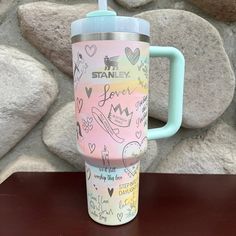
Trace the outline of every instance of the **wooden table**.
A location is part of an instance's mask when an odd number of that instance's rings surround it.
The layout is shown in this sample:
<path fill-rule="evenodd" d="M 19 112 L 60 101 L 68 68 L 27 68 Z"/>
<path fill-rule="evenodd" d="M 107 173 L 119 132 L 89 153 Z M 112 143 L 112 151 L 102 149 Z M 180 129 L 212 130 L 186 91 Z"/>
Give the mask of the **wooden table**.
<path fill-rule="evenodd" d="M 157 236 L 236 236 L 236 176 L 210 175 L 189 175 L 155 174 L 141 174 L 140 185 L 140 204 L 138 216 L 132 222 L 122 226 L 116 227 L 102 226 L 92 221 L 87 214 L 86 194 L 84 173 L 16 173 L 0 185 L 0 236 L 16 235 L 19 236 L 32 236 L 36 235 L 47 236 L 146 236 L 154 235 Z"/>

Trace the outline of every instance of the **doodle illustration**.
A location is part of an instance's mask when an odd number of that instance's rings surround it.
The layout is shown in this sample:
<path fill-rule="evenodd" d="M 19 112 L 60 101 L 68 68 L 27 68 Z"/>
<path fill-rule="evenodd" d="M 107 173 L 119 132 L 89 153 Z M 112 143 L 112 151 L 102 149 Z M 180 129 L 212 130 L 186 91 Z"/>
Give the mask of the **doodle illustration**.
<path fill-rule="evenodd" d="M 137 162 L 139 156 L 146 150 L 147 146 L 147 137 L 144 137 L 141 143 L 134 141 L 128 143 L 124 146 L 122 154 L 122 160 L 124 165 L 128 171 L 133 176 L 135 175 L 137 170 L 136 169 L 134 164 Z M 132 161 L 129 159 L 132 158 Z"/>
<path fill-rule="evenodd" d="M 94 183 L 93 185 L 96 190 L 98 190 L 98 189 Z"/>
<path fill-rule="evenodd" d="M 88 145 L 90 152 L 91 155 L 95 150 L 96 148 L 96 144 L 94 143 L 89 143 Z"/>
<path fill-rule="evenodd" d="M 138 77 L 139 86 L 140 84 L 142 88 L 143 87 L 145 89 L 149 88 L 148 87 L 148 82 L 146 82 L 148 80 L 145 80 L 145 82 L 143 80 L 142 81 L 140 77 Z"/>
<path fill-rule="evenodd" d="M 111 126 L 108 120 L 101 111 L 96 108 L 97 107 L 92 107 L 91 111 L 93 115 L 94 118 L 98 124 L 104 131 L 108 133 L 113 140 L 119 143 L 123 143 L 124 141 L 124 139 L 119 137 L 117 134 L 117 128 L 115 133 L 114 129 Z"/>
<path fill-rule="evenodd" d="M 91 117 L 87 117 L 86 121 L 85 119 L 82 120 L 83 124 L 82 126 L 84 131 L 87 133 L 93 129 L 93 124 L 92 126 L 93 118 Z"/>
<path fill-rule="evenodd" d="M 140 64 L 138 65 L 137 66 L 138 70 L 143 72 L 146 79 L 148 79 L 148 58 L 144 59 L 146 60 L 141 60 Z"/>
<path fill-rule="evenodd" d="M 82 76 L 82 75 L 86 73 L 86 69 L 88 68 L 87 62 L 86 64 L 81 53 L 78 52 L 77 55 L 77 61 L 75 61 L 74 66 L 74 70 L 73 72 L 74 76 L 75 84 L 79 81 Z"/>
<path fill-rule="evenodd" d="M 119 69 L 118 66 L 118 61 L 117 61 L 119 57 L 119 56 L 110 57 L 110 58 L 107 56 L 105 56 L 104 60 L 105 66 L 105 70 L 110 70 L 112 66 L 113 71 L 114 70 L 118 70 Z"/>
<path fill-rule="evenodd" d="M 94 210 L 96 209 L 95 204 L 91 199 L 89 202 L 90 207 Z"/>
<path fill-rule="evenodd" d="M 88 181 L 91 177 L 91 172 L 90 168 L 86 167 L 86 171 L 87 179 Z"/>
<path fill-rule="evenodd" d="M 145 65 L 143 61 L 142 62 L 141 60 L 140 65 L 137 65 L 139 72 L 143 67 Z"/>
<path fill-rule="evenodd" d="M 112 103 L 111 105 L 110 112 L 109 111 L 108 119 L 114 124 L 120 127 L 129 127 L 132 119 L 133 113 L 134 112 L 129 113 L 128 108 L 125 108 L 123 111 L 120 104 L 114 107 Z"/>
<path fill-rule="evenodd" d="M 89 57 L 93 57 L 96 53 L 97 52 L 97 48 L 96 45 L 93 45 L 89 46 L 91 45 L 86 45 L 85 48 L 86 53 Z"/>
<path fill-rule="evenodd" d="M 142 131 L 140 130 L 135 132 L 135 135 L 139 140 L 142 134 Z"/>
<path fill-rule="evenodd" d="M 138 62 L 140 55 L 140 49 L 138 48 L 136 48 L 133 52 L 131 48 L 127 47 L 125 49 L 125 53 L 128 59 L 132 65 L 134 65 Z"/>
<path fill-rule="evenodd" d="M 85 87 L 85 90 L 88 98 L 90 98 L 92 92 L 92 88 L 91 87 L 89 88 Z"/>
<path fill-rule="evenodd" d="M 137 214 L 137 209 L 136 208 L 131 206 L 131 207 L 127 209 L 128 213 L 126 215 L 126 219 L 128 219 L 134 216 L 135 216 L 136 212 Z"/>
<path fill-rule="evenodd" d="M 123 217 L 123 213 L 121 212 L 122 213 L 117 213 L 117 219 L 121 222 Z"/>
<path fill-rule="evenodd" d="M 108 188 L 108 192 L 110 197 L 112 197 L 114 190 L 113 188 L 109 189 L 111 188 Z"/>
<path fill-rule="evenodd" d="M 80 124 L 77 120 L 76 126 L 77 140 L 83 140 L 83 136 L 81 130 Z"/>
<path fill-rule="evenodd" d="M 103 164 L 105 166 L 110 166 L 109 156 L 109 152 L 105 144 L 104 147 L 104 148 L 102 152 L 101 153 Z"/>
<path fill-rule="evenodd" d="M 79 114 L 81 112 L 83 105 L 83 99 L 79 99 L 77 96 L 76 103 Z"/>

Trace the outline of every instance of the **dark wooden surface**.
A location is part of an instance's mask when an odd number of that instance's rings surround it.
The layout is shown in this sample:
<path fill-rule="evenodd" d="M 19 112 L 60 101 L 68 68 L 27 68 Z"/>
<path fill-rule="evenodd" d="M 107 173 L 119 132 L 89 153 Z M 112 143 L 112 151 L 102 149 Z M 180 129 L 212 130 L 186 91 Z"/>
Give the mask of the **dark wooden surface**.
<path fill-rule="evenodd" d="M 87 214 L 87 210 L 85 180 L 83 173 L 16 173 L 0 185 L 0 236 L 17 235 L 32 236 L 36 235 L 47 236 L 134 236 L 140 235 L 145 236 L 153 235 L 158 236 L 236 236 L 236 176 L 204 175 L 186 175 L 142 174 L 140 182 L 140 203 L 138 216 L 132 222 L 125 225 L 116 227 L 102 226 L 92 221 Z"/>

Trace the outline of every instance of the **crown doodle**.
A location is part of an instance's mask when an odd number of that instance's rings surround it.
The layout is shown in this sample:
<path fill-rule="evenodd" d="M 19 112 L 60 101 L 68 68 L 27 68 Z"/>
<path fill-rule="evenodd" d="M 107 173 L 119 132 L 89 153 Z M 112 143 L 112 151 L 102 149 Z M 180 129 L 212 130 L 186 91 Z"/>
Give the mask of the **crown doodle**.
<path fill-rule="evenodd" d="M 126 127 L 130 126 L 131 121 L 133 114 L 133 112 L 129 113 L 128 108 L 126 108 L 122 110 L 121 106 L 119 103 L 118 105 L 114 107 L 112 103 L 108 117 L 109 120 L 114 124 L 120 127 Z"/>

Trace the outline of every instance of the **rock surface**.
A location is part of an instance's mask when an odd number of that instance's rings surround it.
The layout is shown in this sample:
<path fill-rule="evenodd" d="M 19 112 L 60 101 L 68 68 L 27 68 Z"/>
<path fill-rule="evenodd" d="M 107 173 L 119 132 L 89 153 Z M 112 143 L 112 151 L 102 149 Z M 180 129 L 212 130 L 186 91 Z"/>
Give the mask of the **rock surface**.
<path fill-rule="evenodd" d="M 84 162 L 82 158 L 79 154 L 77 150 L 76 143 L 76 134 L 75 119 L 74 102 L 72 102 L 67 104 L 59 111 L 53 116 L 51 118 L 46 124 L 43 130 L 43 142 L 47 145 L 48 149 L 60 157 L 76 167 L 79 171 L 84 169 Z M 152 164 L 157 155 L 157 145 L 155 141 L 150 141 L 148 147 L 148 152 L 141 159 L 141 171 L 143 172 L 147 170 Z"/>
<path fill-rule="evenodd" d="M 187 0 L 192 3 L 198 7 L 203 11 L 213 17 L 219 20 L 227 21 L 232 22 L 232 21 L 236 21 L 236 1 L 234 0 Z"/>
<path fill-rule="evenodd" d="M 2 18 L 7 11 L 15 4 L 14 1 L 15 0 L 0 0 L 0 22 Z"/>
<path fill-rule="evenodd" d="M 158 164 L 157 172 L 178 173 L 186 173 L 209 174 L 236 174 L 236 130 L 235 130 L 222 121 L 220 121 L 208 130 L 205 135 L 198 136 L 194 138 L 189 138 L 179 143 L 167 157 Z"/>
<path fill-rule="evenodd" d="M 43 140 L 49 150 L 76 167 L 77 169 L 82 170 L 84 169 L 84 161 L 77 151 L 76 142 L 76 134 L 75 119 L 74 102 L 72 102 L 67 104 L 60 110 L 49 119 L 45 126 L 43 130 Z"/>
<path fill-rule="evenodd" d="M 162 46 L 174 46 L 182 51 L 186 60 L 185 86 L 184 103 L 183 126 L 190 128 L 200 128 L 208 125 L 222 115 L 232 100 L 235 86 L 235 80 L 233 72 L 231 68 L 230 62 L 224 50 L 222 41 L 218 32 L 212 25 L 200 17 L 192 13 L 180 10 L 156 10 L 142 13 L 136 16 L 147 20 L 151 22 L 151 44 Z M 157 59 L 152 59 L 150 67 L 150 89 L 149 114 L 153 117 L 166 121 L 167 117 L 168 87 L 168 81 L 169 67 L 165 60 Z"/>
<path fill-rule="evenodd" d="M 67 74 L 72 76 L 72 58 L 71 51 L 70 28 L 71 22 L 79 18 L 83 18 L 89 11 L 93 11 L 97 9 L 97 5 L 93 4 L 86 4 L 68 5 L 58 4 L 46 2 L 35 2 L 33 3 L 26 4 L 19 6 L 18 11 L 18 15 L 21 31 L 24 37 L 61 70 Z"/>
<path fill-rule="evenodd" d="M 148 3 L 154 1 L 152 0 L 116 0 L 118 3 L 126 8 L 131 9 L 129 8 L 134 8 L 142 6 Z"/>
<path fill-rule="evenodd" d="M 7 165 L 3 168 L 1 168 L 0 175 L 0 183 L 1 183 L 5 180 L 11 175 L 16 172 L 53 172 L 66 171 L 70 171 L 70 169 L 67 170 L 64 166 L 55 165 L 55 164 L 45 159 L 41 159 L 40 157 L 36 157 L 24 155 L 22 155 L 12 161 Z"/>
<path fill-rule="evenodd" d="M 58 91 L 57 85 L 53 77 L 52 77 L 44 66 L 31 57 L 14 48 L 4 46 L 0 46 L 0 92 L 1 96 L 0 103 L 0 149 L 0 158 L 11 149 L 45 114 L 50 106 L 56 98 Z"/>

